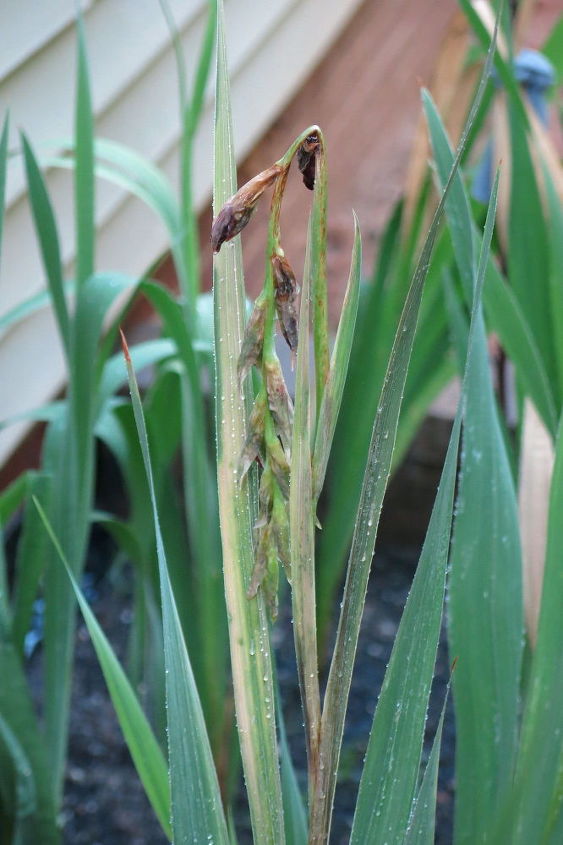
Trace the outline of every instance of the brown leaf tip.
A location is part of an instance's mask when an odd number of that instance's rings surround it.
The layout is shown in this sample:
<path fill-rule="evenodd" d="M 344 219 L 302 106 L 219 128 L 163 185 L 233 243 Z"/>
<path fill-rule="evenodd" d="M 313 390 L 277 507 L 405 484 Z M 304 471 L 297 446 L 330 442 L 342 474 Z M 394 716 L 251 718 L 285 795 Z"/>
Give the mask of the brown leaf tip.
<path fill-rule="evenodd" d="M 121 339 L 121 343 L 124 356 L 127 364 L 131 364 L 131 360 L 129 350 L 125 336 L 123 331 L 121 327 L 119 329 Z"/>

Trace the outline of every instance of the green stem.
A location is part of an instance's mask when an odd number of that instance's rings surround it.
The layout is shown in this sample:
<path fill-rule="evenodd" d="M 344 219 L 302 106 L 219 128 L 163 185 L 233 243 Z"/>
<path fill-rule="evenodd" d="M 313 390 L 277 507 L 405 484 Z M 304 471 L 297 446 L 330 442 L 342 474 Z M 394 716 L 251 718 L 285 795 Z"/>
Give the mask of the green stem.
<path fill-rule="evenodd" d="M 314 520 L 315 514 L 312 489 L 312 468 L 310 446 L 311 438 L 309 350 L 310 295 L 310 251 L 308 247 L 305 266 L 300 312 L 300 325 L 297 358 L 295 409 L 292 448 L 290 495 L 290 540 L 292 575 L 292 605 L 297 666 L 305 721 L 308 767 L 309 803 L 311 808 L 318 787 L 319 773 L 319 753 L 321 718 L 316 623 L 315 570 L 314 541 Z"/>
<path fill-rule="evenodd" d="M 328 339 L 327 281 L 326 272 L 327 212 L 327 172 L 324 139 L 319 129 L 320 154 L 316 157 L 315 192 L 311 220 L 312 237 L 311 242 L 311 276 L 313 312 L 315 369 L 316 387 L 316 401 L 317 415 L 320 408 L 329 372 L 330 362 Z"/>

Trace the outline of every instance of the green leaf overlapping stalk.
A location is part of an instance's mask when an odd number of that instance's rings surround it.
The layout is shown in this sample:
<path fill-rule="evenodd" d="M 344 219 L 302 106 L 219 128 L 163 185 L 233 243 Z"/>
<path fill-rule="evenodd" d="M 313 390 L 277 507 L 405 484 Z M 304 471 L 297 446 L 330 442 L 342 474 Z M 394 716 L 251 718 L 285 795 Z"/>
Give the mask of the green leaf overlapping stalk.
<path fill-rule="evenodd" d="M 325 386 L 329 380 L 328 335 L 326 312 L 326 174 L 324 142 L 320 128 L 313 126 L 302 132 L 279 161 L 252 179 L 225 203 L 213 223 L 212 242 L 216 253 L 247 224 L 265 188 L 273 186 L 266 251 L 265 283 L 245 331 L 238 366 L 239 377 L 243 382 L 253 365 L 259 369 L 262 378 L 249 421 L 249 429 L 241 459 L 243 478 L 256 458 L 262 465 L 256 538 L 256 558 L 247 597 L 255 598 L 260 588 L 275 618 L 277 610 L 278 565 L 281 561 L 291 582 L 297 666 L 304 711 L 310 798 L 315 793 L 320 735 L 320 699 L 317 650 L 314 551 L 315 515 L 311 450 L 316 429 L 316 417 L 310 403 L 309 342 L 310 301 L 312 297 L 317 395 L 316 407 L 321 408 Z M 281 245 L 280 214 L 289 168 L 295 156 L 307 187 L 314 191 L 298 331 L 295 307 L 296 278 Z M 274 322 L 277 314 L 281 330 L 294 356 L 297 347 L 295 418 L 276 351 Z M 320 438 L 324 450 L 318 473 L 324 472 L 342 386 L 333 373 L 331 399 L 324 406 L 324 436 Z M 339 357 L 349 355 L 351 326 L 339 346 Z M 360 263 L 355 262 L 355 289 L 352 306 L 356 305 Z"/>
<path fill-rule="evenodd" d="M 257 518 L 257 481 L 253 472 L 241 483 L 240 461 L 247 434 L 252 398 L 249 383 L 241 388 L 237 368 L 244 333 L 245 299 L 240 243 L 230 243 L 214 260 L 215 359 L 216 377 L 217 469 L 225 590 L 229 626 L 231 659 L 239 740 L 254 832 L 257 842 L 283 845 L 285 839 L 280 776 L 277 753 L 272 663 L 267 610 L 261 593 L 249 602 L 247 594 L 254 566 L 253 528 Z M 235 191 L 235 174 L 228 76 L 222 4 L 218 3 L 214 202 L 215 213 Z"/>

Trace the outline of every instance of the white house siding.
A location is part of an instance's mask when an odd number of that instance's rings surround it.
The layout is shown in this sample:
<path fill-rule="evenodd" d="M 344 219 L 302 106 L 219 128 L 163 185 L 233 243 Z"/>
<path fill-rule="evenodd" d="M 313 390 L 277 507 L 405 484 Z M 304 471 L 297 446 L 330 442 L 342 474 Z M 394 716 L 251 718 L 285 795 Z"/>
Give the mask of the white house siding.
<path fill-rule="evenodd" d="M 127 144 L 159 166 L 177 184 L 179 127 L 175 63 L 169 35 L 157 0 L 82 0 L 90 66 L 97 135 Z M 340 32 L 362 0 L 226 0 L 226 14 L 237 156 L 243 157 L 263 133 Z M 0 118 L 9 108 L 12 128 L 10 149 L 18 149 L 17 129 L 24 129 L 39 155 L 55 152 L 57 140 L 71 137 L 73 124 L 75 60 L 74 0 L 0 0 Z M 64 367 L 51 313 L 45 308 L 0 336 L 0 419 L 5 419 L 47 402 L 64 383 Z M 114 270 L 139 275 L 167 248 L 166 232 L 151 212 L 120 189 L 99 180 L 96 199 L 97 270 Z M 21 161 L 14 157 L 9 163 L 3 248 L 0 264 L 0 315 L 45 286 L 27 201 Z M 73 186 L 68 172 L 50 168 L 46 178 L 56 214 L 67 277 L 71 273 L 74 254 Z M 168 0 L 182 38 L 190 73 L 197 59 L 206 17 L 206 0 Z M 213 110 L 211 85 L 195 149 L 194 192 L 198 209 L 210 200 Z M 18 423 L 0 432 L 0 463 L 4 462 L 27 429 L 27 423 Z"/>

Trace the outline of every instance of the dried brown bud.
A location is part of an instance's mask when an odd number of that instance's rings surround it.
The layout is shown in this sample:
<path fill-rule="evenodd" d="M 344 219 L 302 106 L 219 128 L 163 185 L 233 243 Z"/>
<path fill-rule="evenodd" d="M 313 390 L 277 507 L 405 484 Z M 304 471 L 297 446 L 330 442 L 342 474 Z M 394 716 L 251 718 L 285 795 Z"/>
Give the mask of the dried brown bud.
<path fill-rule="evenodd" d="M 241 384 L 253 365 L 257 365 L 261 361 L 264 342 L 265 320 L 266 303 L 264 299 L 259 298 L 256 302 L 248 323 L 246 327 L 237 367 L 239 380 Z"/>
<path fill-rule="evenodd" d="M 256 559 L 249 586 L 247 590 L 247 598 L 253 598 L 256 596 L 258 589 L 262 582 L 265 575 L 268 557 L 268 552 L 271 541 L 269 524 L 261 527 L 260 535 L 256 549 Z"/>
<path fill-rule="evenodd" d="M 279 558 L 284 568 L 287 579 L 291 583 L 290 537 L 289 528 L 289 524 L 286 505 L 279 495 L 275 495 L 273 503 L 271 521 L 271 529 L 277 548 Z"/>
<path fill-rule="evenodd" d="M 276 300 L 281 301 L 295 298 L 294 297 L 297 289 L 297 285 L 294 273 L 289 263 L 285 257 L 275 253 L 271 258 Z"/>
<path fill-rule="evenodd" d="M 263 590 L 265 599 L 273 621 L 277 616 L 278 571 L 279 567 L 277 550 L 270 525 L 262 530 L 256 553 L 256 560 L 250 584 L 247 590 L 247 597 L 252 600 L 257 594 L 259 587 Z"/>
<path fill-rule="evenodd" d="M 223 243 L 230 240 L 242 231 L 249 221 L 256 208 L 258 201 L 265 189 L 274 183 L 281 171 L 281 166 L 273 165 L 244 184 L 224 205 L 213 222 L 211 234 L 211 241 L 214 254 L 219 251 Z"/>
<path fill-rule="evenodd" d="M 319 140 L 317 134 L 312 134 L 307 137 L 299 148 L 297 154 L 298 167 L 303 176 L 303 181 L 305 185 L 309 190 L 313 190 L 315 182 L 315 165 L 316 153 L 319 147 Z"/>
<path fill-rule="evenodd" d="M 212 248 L 214 253 L 218 253 L 223 243 L 230 240 L 242 231 L 242 229 L 246 226 L 255 210 L 256 206 L 250 206 L 246 207 L 235 204 L 233 200 L 229 200 L 223 207 L 213 222 L 212 227 L 211 238 Z"/>
<path fill-rule="evenodd" d="M 255 564 L 247 591 L 248 599 L 254 598 L 261 587 L 271 614 L 274 619 L 277 613 L 278 569 L 281 561 L 289 581 L 291 572 L 290 559 L 289 524 L 285 499 L 276 482 L 276 477 L 270 454 L 266 461 L 260 482 L 259 505 L 259 519 L 255 526 L 256 535 Z"/>
<path fill-rule="evenodd" d="M 289 263 L 285 257 L 275 254 L 271 259 L 275 292 L 276 309 L 281 329 L 285 339 L 292 352 L 296 350 L 298 341 L 297 316 L 295 305 L 295 297 L 297 290 L 297 285 L 294 273 Z"/>
<path fill-rule="evenodd" d="M 272 472 L 285 499 L 289 500 L 289 485 L 290 467 L 285 453 L 278 438 L 274 437 L 266 445 L 268 459 Z"/>
<path fill-rule="evenodd" d="M 268 460 L 267 459 L 260 479 L 259 496 L 259 507 L 258 520 L 253 528 L 258 529 L 269 523 L 274 493 L 274 477 Z"/>
<path fill-rule="evenodd" d="M 263 464 L 264 460 L 264 420 L 266 408 L 266 398 L 263 392 L 260 392 L 255 402 L 249 421 L 249 429 L 240 460 L 240 476 L 241 480 L 245 476 L 253 462 L 257 459 Z"/>
<path fill-rule="evenodd" d="M 286 454 L 290 455 L 292 431 L 293 408 L 278 359 L 274 358 L 264 362 L 264 374 L 269 406 L 275 424 L 276 432 L 280 438 Z"/>

